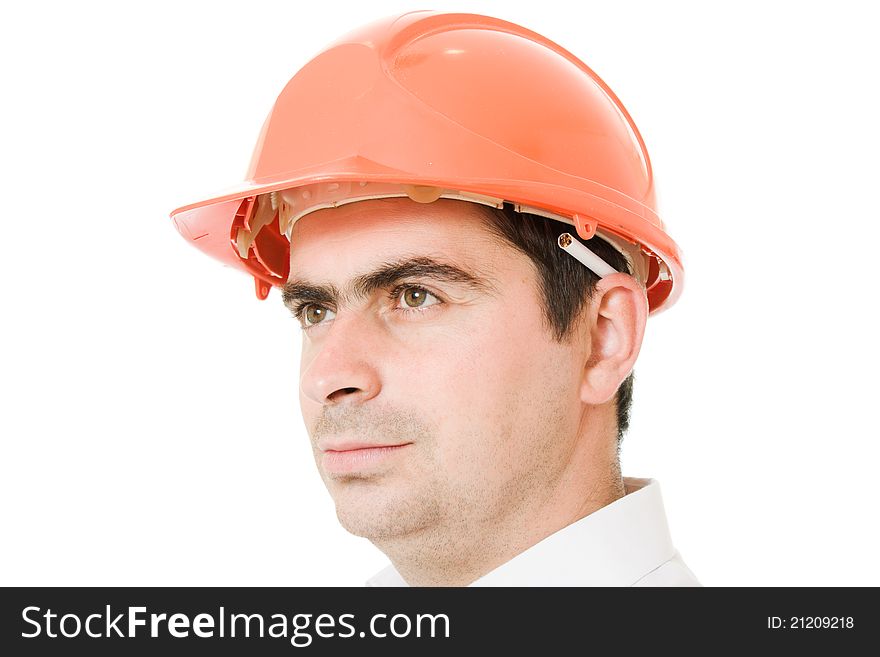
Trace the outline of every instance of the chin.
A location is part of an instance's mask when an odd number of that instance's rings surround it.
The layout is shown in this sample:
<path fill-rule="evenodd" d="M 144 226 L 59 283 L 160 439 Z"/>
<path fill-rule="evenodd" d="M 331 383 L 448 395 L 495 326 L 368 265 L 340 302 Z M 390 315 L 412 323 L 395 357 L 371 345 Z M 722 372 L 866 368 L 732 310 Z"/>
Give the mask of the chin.
<path fill-rule="evenodd" d="M 373 541 L 384 540 L 400 535 L 402 527 L 391 517 L 374 512 L 367 512 L 337 505 L 337 518 L 341 526 L 347 531 L 353 535 Z"/>
<path fill-rule="evenodd" d="M 404 496 L 394 491 L 375 491 L 367 492 L 356 485 L 335 495 L 336 514 L 340 525 L 351 534 L 374 541 L 386 540 L 403 536 L 425 528 L 437 522 L 440 511 L 436 503 L 436 498 L 427 497 L 423 498 L 411 494 Z"/>

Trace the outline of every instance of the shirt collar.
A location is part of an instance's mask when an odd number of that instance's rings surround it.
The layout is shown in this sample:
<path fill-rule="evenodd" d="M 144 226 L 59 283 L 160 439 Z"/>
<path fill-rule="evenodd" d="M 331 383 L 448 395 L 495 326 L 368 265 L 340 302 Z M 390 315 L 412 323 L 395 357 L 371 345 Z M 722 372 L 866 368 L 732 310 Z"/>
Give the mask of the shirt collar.
<path fill-rule="evenodd" d="M 673 557 L 675 553 L 669 531 L 659 485 L 656 479 L 624 477 L 625 495 L 552 534 L 475 581 L 469 586 L 629 586 Z M 408 586 L 392 564 L 366 581 L 366 586 L 377 587 Z"/>

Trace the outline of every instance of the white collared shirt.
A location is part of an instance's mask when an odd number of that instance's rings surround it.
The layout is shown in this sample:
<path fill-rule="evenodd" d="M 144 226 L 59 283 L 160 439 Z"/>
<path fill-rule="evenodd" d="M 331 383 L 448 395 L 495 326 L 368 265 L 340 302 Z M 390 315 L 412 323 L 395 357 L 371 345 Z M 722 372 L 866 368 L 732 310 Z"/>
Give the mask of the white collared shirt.
<path fill-rule="evenodd" d="M 550 535 L 475 581 L 469 586 L 702 586 L 672 544 L 659 485 L 655 479 L 624 477 L 625 495 Z M 366 586 L 375 587 L 409 586 L 392 564 L 366 581 Z"/>

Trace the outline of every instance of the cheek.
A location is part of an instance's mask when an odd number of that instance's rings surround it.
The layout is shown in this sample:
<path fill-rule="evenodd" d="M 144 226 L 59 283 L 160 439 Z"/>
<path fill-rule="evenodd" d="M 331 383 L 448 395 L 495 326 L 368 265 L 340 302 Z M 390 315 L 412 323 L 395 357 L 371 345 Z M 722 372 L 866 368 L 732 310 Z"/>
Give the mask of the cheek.
<path fill-rule="evenodd" d="M 418 334 L 402 348 L 401 357 L 395 359 L 397 366 L 385 373 L 394 376 L 404 395 L 411 398 L 418 406 L 424 399 L 432 408 L 445 410 L 442 416 L 475 415 L 472 410 L 498 398 L 498 392 L 516 385 L 523 357 L 534 344 L 529 338 L 534 336 L 533 332 L 523 325 L 517 313 L 505 313 L 495 309 L 491 312 L 476 313 L 460 323 Z"/>
<path fill-rule="evenodd" d="M 422 357 L 409 360 L 407 366 L 396 368 L 397 387 L 404 399 L 410 399 L 419 412 L 427 413 L 436 423 L 439 443 L 436 448 L 440 468 L 447 474 L 465 475 L 479 469 L 481 478 L 499 465 L 519 460 L 528 448 L 522 437 L 535 431 L 539 413 L 547 405 L 548 383 L 554 385 L 556 364 L 547 362 L 558 358 L 558 349 L 549 344 L 550 339 L 541 323 L 542 317 L 525 304 L 496 308 L 484 316 L 452 331 L 434 334 L 426 342 Z"/>

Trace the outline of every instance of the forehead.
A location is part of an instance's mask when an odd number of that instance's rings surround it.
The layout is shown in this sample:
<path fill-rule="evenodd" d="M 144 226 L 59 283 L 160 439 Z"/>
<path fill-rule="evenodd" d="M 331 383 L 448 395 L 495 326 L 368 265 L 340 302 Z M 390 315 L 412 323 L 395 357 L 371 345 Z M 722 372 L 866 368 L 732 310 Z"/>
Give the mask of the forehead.
<path fill-rule="evenodd" d="M 487 228 L 484 208 L 470 202 L 444 199 L 425 204 L 415 202 L 406 197 L 360 201 L 338 207 L 315 211 L 297 221 L 291 233 L 291 276 L 304 274 L 338 279 L 341 268 L 347 271 L 366 269 L 378 262 L 404 256 L 428 256 L 459 262 L 483 269 L 503 258 L 508 251 Z"/>

